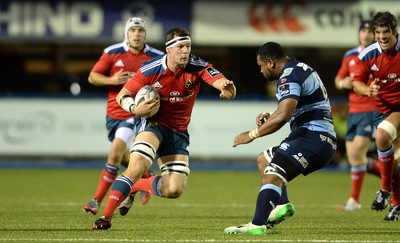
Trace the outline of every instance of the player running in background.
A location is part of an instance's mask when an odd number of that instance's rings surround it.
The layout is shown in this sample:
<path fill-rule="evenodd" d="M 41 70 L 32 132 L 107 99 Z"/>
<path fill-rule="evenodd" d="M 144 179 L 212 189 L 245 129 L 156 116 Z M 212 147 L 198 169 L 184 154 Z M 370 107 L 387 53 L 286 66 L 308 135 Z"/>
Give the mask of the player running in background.
<path fill-rule="evenodd" d="M 395 162 L 395 153 L 394 142 L 397 138 L 400 127 L 400 54 L 400 45 L 397 27 L 397 20 L 395 16 L 389 12 L 379 12 L 374 15 L 371 23 L 376 42 L 365 49 L 360 53 L 353 78 L 353 88 L 358 94 L 375 98 L 376 111 L 374 111 L 374 123 L 377 128 L 375 138 L 378 154 L 378 158 L 381 175 L 381 184 L 376 197 L 371 206 L 373 210 L 381 211 L 386 208 L 391 200 L 391 206 L 387 215 L 384 219 L 391 221 L 397 221 L 400 214 L 400 176 L 399 169 Z M 368 85 L 369 75 L 373 76 L 374 81 Z"/>
<path fill-rule="evenodd" d="M 233 147 L 251 142 L 256 139 L 276 132 L 288 122 L 290 123 L 291 132 L 287 138 L 283 140 L 277 148 L 271 161 L 269 164 L 266 156 L 268 151 L 261 152 L 257 158 L 258 168 L 265 168 L 262 174 L 261 185 L 256 204 L 256 209 L 252 221 L 246 224 L 228 227 L 224 230 L 224 234 L 241 234 L 262 235 L 266 234 L 266 224 L 271 212 L 279 202 L 282 193 L 282 189 L 289 182 L 301 174 L 306 175 L 322 168 L 331 161 L 336 151 L 336 137 L 332 119 L 331 108 L 326 90 L 317 72 L 307 65 L 287 56 L 284 50 L 278 43 L 268 42 L 259 48 L 257 55 L 257 62 L 264 77 L 269 81 L 277 81 L 276 96 L 278 100 L 277 110 L 271 114 L 267 113 L 260 114 L 256 119 L 261 121 L 265 116 L 267 119 L 259 127 L 253 130 L 243 132 L 235 137 Z"/>
<path fill-rule="evenodd" d="M 191 38 L 189 33 L 181 28 L 174 28 L 165 33 L 166 55 L 154 59 L 143 65 L 134 77 L 128 81 L 118 95 L 117 100 L 124 109 L 138 116 L 145 117 L 159 108 L 158 112 L 150 118 L 142 119 L 142 123 L 138 125 L 139 132 L 131 149 L 130 162 L 126 171 L 116 179 L 112 187 L 106 207 L 99 219 L 95 221 L 91 229 L 111 229 L 111 222 L 113 213 L 120 203 L 130 194 L 131 190 L 149 192 L 160 197 L 171 198 L 178 198 L 185 190 L 189 173 L 189 138 L 188 127 L 191 117 L 192 110 L 201 85 L 205 82 L 220 91 L 220 97 L 226 99 L 233 99 L 237 93 L 234 83 L 227 78 L 210 64 L 198 57 L 191 54 Z M 134 98 L 139 89 L 145 85 L 151 85 L 159 91 L 160 101 L 148 100 L 137 105 L 134 104 Z M 147 179 L 141 179 L 141 175 L 151 167 L 154 159 L 156 158 L 161 171 L 161 176 L 153 176 Z"/>
<path fill-rule="evenodd" d="M 123 42 L 112 45 L 106 48 L 98 62 L 93 67 L 88 78 L 90 83 L 97 86 L 108 86 L 108 97 L 106 121 L 106 127 L 108 131 L 108 138 L 111 144 L 108 156 L 107 162 L 101 173 L 97 189 L 89 203 L 84 206 L 84 210 L 95 215 L 101 203 L 116 177 L 121 163 L 127 166 L 129 159 L 129 153 L 128 149 L 132 144 L 136 134 L 135 127 L 135 121 L 140 118 L 135 118 L 133 114 L 129 113 L 122 109 L 116 101 L 116 96 L 123 86 L 137 71 L 141 67 L 142 63 L 164 53 L 145 44 L 146 36 L 146 24 L 144 20 L 138 17 L 132 17 L 126 23 L 124 33 L 125 38 Z M 142 198 L 142 204 L 146 203 L 149 198 L 148 194 Z M 150 176 L 148 171 L 142 176 L 146 177 Z"/>
<path fill-rule="evenodd" d="M 351 192 L 346 204 L 341 206 L 340 209 L 348 211 L 352 211 L 361 209 L 360 196 L 363 183 L 366 172 L 380 177 L 380 174 L 377 160 L 367 157 L 367 153 L 373 142 L 374 132 L 373 117 L 374 103 L 373 99 L 367 96 L 358 96 L 353 90 L 352 79 L 354 72 L 355 66 L 359 53 L 374 42 L 374 36 L 371 29 L 371 22 L 368 20 L 363 20 L 360 24 L 358 34 L 359 46 L 349 50 L 344 55 L 341 66 L 335 78 L 335 85 L 338 90 L 348 90 L 349 104 L 349 112 L 347 121 L 346 144 L 346 152 L 349 163 L 351 167 Z M 372 76 L 367 82 L 372 83 Z"/>

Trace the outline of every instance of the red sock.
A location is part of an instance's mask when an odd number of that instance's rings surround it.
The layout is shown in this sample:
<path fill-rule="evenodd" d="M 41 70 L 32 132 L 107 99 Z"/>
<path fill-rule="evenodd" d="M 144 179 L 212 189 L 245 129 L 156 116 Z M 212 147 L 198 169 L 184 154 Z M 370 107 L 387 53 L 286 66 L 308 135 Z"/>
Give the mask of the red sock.
<path fill-rule="evenodd" d="M 394 163 L 394 156 L 393 147 L 390 147 L 392 148 L 384 152 L 382 152 L 378 150 L 378 155 L 379 167 L 381 174 L 381 189 L 391 192 L 392 190 L 392 182 Z"/>
<path fill-rule="evenodd" d="M 156 194 L 153 187 L 153 182 L 158 176 L 152 176 L 148 178 L 142 178 L 135 182 L 130 192 L 132 195 L 132 193 L 136 193 L 138 191 L 142 191 L 151 193 L 152 195 L 156 195 Z"/>
<path fill-rule="evenodd" d="M 98 200 L 99 204 L 101 203 L 107 193 L 109 189 L 113 183 L 117 175 L 117 174 L 107 172 L 104 168 L 101 174 L 97 190 L 93 198 L 95 198 Z"/>
<path fill-rule="evenodd" d="M 364 178 L 366 172 L 364 171 L 360 171 L 362 172 L 351 172 L 351 185 L 352 183 L 350 197 L 354 198 L 358 203 Z"/>
<path fill-rule="evenodd" d="M 378 161 L 375 160 L 371 158 L 368 158 L 368 161 L 367 172 L 376 176 L 381 177 L 381 174 L 379 169 L 379 165 Z"/>
<path fill-rule="evenodd" d="M 392 186 L 393 190 L 392 199 L 391 203 L 394 205 L 399 205 L 400 203 L 400 169 L 397 169 L 393 176 Z"/>
<path fill-rule="evenodd" d="M 123 193 L 118 190 L 111 190 L 110 193 L 106 206 L 102 214 L 102 216 L 103 216 L 110 220 L 114 212 L 118 207 L 125 199 Z"/>

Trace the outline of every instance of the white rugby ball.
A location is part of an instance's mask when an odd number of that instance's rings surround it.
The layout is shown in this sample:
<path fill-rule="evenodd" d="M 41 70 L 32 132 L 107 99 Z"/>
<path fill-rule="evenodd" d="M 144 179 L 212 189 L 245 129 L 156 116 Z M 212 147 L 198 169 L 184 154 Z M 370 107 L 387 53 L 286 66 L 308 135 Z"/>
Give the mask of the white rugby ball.
<path fill-rule="evenodd" d="M 141 103 L 142 101 L 151 99 L 152 100 L 159 100 L 160 98 L 160 96 L 158 92 L 153 86 L 149 85 L 145 85 L 145 86 L 141 88 L 138 92 L 135 97 L 135 104 L 137 105 Z"/>

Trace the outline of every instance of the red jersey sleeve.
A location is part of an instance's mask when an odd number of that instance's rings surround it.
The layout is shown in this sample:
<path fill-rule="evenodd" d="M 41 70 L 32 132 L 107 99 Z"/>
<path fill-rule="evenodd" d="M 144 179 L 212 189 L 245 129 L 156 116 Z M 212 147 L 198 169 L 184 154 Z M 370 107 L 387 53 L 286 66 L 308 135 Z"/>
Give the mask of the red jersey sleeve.
<path fill-rule="evenodd" d="M 211 85 L 217 80 L 221 78 L 225 78 L 225 76 L 220 72 L 211 65 L 213 64 L 208 64 L 202 71 L 200 74 L 201 75 L 201 79 L 208 84 Z"/>
<path fill-rule="evenodd" d="M 356 66 L 355 66 L 353 79 L 352 80 L 356 82 L 362 82 L 366 84 L 367 84 L 370 76 L 370 70 L 368 69 L 368 65 L 358 58 L 357 59 Z"/>
<path fill-rule="evenodd" d="M 130 79 L 129 79 L 127 83 L 125 83 L 124 88 L 125 88 L 131 93 L 132 97 L 135 97 L 136 93 L 138 92 L 140 88 L 146 85 L 147 77 L 145 76 L 138 70 L 135 75 L 135 76 Z"/>

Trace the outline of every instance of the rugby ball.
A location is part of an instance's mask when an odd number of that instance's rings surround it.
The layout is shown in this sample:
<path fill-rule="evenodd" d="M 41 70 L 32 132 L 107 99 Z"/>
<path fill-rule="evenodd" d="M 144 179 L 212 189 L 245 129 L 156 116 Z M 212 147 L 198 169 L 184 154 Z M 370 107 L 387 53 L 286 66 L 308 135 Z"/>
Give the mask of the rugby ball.
<path fill-rule="evenodd" d="M 144 101 L 145 100 L 150 100 L 148 99 L 155 100 L 159 100 L 160 98 L 160 96 L 158 92 L 153 86 L 149 85 L 145 85 L 145 86 L 141 88 L 138 92 L 135 97 L 135 104 L 137 105 Z"/>
<path fill-rule="evenodd" d="M 141 88 L 138 92 L 135 97 L 135 102 L 136 106 L 140 104 L 142 102 L 146 100 L 160 100 L 160 96 L 159 93 L 153 86 L 149 85 L 145 85 L 145 86 Z M 142 117 L 147 118 L 151 117 L 158 112 L 158 109 L 153 111 L 147 116 L 144 116 Z"/>

